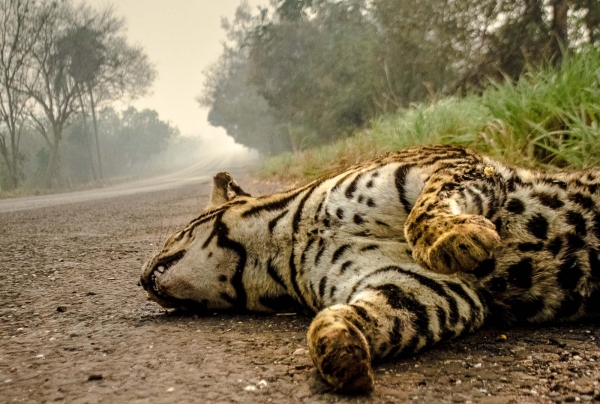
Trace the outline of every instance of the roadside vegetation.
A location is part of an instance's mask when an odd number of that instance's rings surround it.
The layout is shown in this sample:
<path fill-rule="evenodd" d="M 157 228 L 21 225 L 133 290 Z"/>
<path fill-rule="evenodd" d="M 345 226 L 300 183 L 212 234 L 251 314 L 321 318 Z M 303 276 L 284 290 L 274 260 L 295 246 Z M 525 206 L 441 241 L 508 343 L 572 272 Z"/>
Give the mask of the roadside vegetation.
<path fill-rule="evenodd" d="M 600 50 L 588 49 L 564 60 L 560 68 L 549 66 L 540 70 L 526 72 L 516 83 L 509 80 L 499 83 L 493 83 L 480 95 L 444 98 L 434 103 L 423 103 L 374 119 L 369 129 L 357 131 L 354 135 L 331 144 L 294 153 L 284 153 L 267 159 L 261 167 L 260 177 L 288 181 L 300 181 L 312 179 L 330 171 L 334 171 L 380 154 L 416 145 L 433 144 L 457 144 L 470 147 L 510 163 L 549 168 L 582 168 L 600 164 Z"/>
<path fill-rule="evenodd" d="M 531 166 L 580 167 L 598 163 L 598 140 L 600 45 L 600 8 L 595 0 L 281 0 L 256 10 L 242 3 L 234 17 L 223 21 L 228 40 L 218 61 L 205 74 L 205 88 L 198 101 L 209 110 L 210 123 L 224 128 L 237 142 L 256 149 L 267 158 L 261 172 L 262 177 L 301 181 L 378 154 L 416 144 L 451 143 L 467 145 L 509 161 Z"/>

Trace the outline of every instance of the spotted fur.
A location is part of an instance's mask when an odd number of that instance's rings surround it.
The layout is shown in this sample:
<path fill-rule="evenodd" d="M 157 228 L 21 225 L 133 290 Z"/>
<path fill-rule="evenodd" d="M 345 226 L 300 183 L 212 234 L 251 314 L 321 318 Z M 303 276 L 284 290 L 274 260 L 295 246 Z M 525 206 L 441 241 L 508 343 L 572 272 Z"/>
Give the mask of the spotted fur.
<path fill-rule="evenodd" d="M 255 198 L 248 196 L 225 172 L 216 176 L 210 207 L 181 231 L 169 237 L 162 251 L 144 267 L 141 283 L 152 298 L 164 307 L 193 307 L 200 310 L 224 310 L 269 312 L 302 310 L 316 314 L 307 334 L 311 358 L 327 382 L 340 391 L 368 391 L 373 388 L 372 361 L 413 354 L 438 342 L 475 331 L 490 319 L 511 323 L 536 323 L 566 320 L 598 315 L 600 308 L 600 169 L 576 172 L 545 173 L 510 167 L 467 149 L 450 146 L 417 147 L 390 154 L 286 192 Z"/>

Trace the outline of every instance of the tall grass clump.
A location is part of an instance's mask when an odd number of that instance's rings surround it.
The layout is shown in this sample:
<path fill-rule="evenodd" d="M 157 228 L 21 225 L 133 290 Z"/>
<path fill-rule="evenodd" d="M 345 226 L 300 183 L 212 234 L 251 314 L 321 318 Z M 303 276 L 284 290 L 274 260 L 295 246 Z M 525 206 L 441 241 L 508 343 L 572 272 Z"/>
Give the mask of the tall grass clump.
<path fill-rule="evenodd" d="M 564 59 L 560 69 L 548 67 L 530 71 L 517 82 L 491 83 L 481 96 L 470 95 L 463 98 L 450 97 L 430 105 L 414 105 L 407 109 L 374 119 L 371 127 L 335 143 L 293 154 L 289 153 L 267 159 L 261 169 L 260 176 L 289 181 L 305 181 L 331 171 L 335 171 L 383 153 L 422 144 L 456 144 L 470 147 L 508 162 L 533 167 L 558 168 L 579 168 L 600 164 L 600 50 L 590 49 Z"/>
<path fill-rule="evenodd" d="M 481 133 L 477 146 L 487 152 L 514 162 L 534 166 L 578 168 L 600 164 L 600 133 L 598 124 L 600 119 L 600 50 L 589 48 L 586 52 L 564 59 L 561 69 L 548 68 L 529 72 L 516 83 L 507 82 L 493 85 L 483 93 L 482 102 L 493 117 L 493 121 L 488 124 Z"/>

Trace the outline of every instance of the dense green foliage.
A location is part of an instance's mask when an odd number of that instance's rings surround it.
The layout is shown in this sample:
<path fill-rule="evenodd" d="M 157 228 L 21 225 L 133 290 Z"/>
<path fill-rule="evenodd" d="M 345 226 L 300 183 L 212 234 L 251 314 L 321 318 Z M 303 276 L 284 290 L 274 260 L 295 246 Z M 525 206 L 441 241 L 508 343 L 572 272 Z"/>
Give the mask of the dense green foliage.
<path fill-rule="evenodd" d="M 471 93 L 480 94 L 492 79 L 498 83 L 518 79 L 526 70 L 540 68 L 546 63 L 559 67 L 564 54 L 576 53 L 588 46 L 600 46 L 600 8 L 596 0 L 281 0 L 255 13 L 246 5 L 240 6 L 234 19 L 223 24 L 228 36 L 221 58 L 206 74 L 205 90 L 201 98 L 202 105 L 209 108 L 211 124 L 224 127 L 238 142 L 270 155 L 286 150 L 294 152 L 332 142 L 350 135 L 355 130 L 367 127 L 374 117 L 406 108 L 413 103 L 430 102 L 446 96 L 461 96 Z"/>
<path fill-rule="evenodd" d="M 351 137 L 323 147 L 294 154 L 287 153 L 268 159 L 262 167 L 261 175 L 291 181 L 311 179 L 331 170 L 337 170 L 383 153 L 415 145 L 449 143 L 467 146 L 509 162 L 532 167 L 561 168 L 581 168 L 600 164 L 600 49 L 591 49 L 564 60 L 560 69 L 549 66 L 538 71 L 531 71 L 524 75 L 515 83 L 508 81 L 490 86 L 481 96 L 456 97 L 446 98 L 432 104 L 421 104 L 375 119 L 370 129 L 361 131 Z"/>

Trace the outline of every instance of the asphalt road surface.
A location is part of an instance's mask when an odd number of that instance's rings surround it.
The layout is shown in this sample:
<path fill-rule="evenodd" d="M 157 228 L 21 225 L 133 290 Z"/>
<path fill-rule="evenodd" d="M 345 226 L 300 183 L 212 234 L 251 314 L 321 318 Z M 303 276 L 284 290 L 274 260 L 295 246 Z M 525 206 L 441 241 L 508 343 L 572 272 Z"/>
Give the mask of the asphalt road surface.
<path fill-rule="evenodd" d="M 196 216 L 208 202 L 212 174 L 229 169 L 243 188 L 255 194 L 274 192 L 279 186 L 249 179 L 245 163 L 229 157 L 216 156 L 184 171 L 162 177 L 84 192 L 0 201 L 0 403 L 131 403 L 336 403 L 535 403 L 600 401 L 600 327 L 594 323 L 509 330 L 488 328 L 475 335 L 444 344 L 421 355 L 376 366 L 376 391 L 370 396 L 349 397 L 332 394 L 313 369 L 306 347 L 306 332 L 310 319 L 302 316 L 216 315 L 198 318 L 165 311 L 145 298 L 145 293 L 136 285 L 142 265 L 167 235 L 183 226 Z"/>

